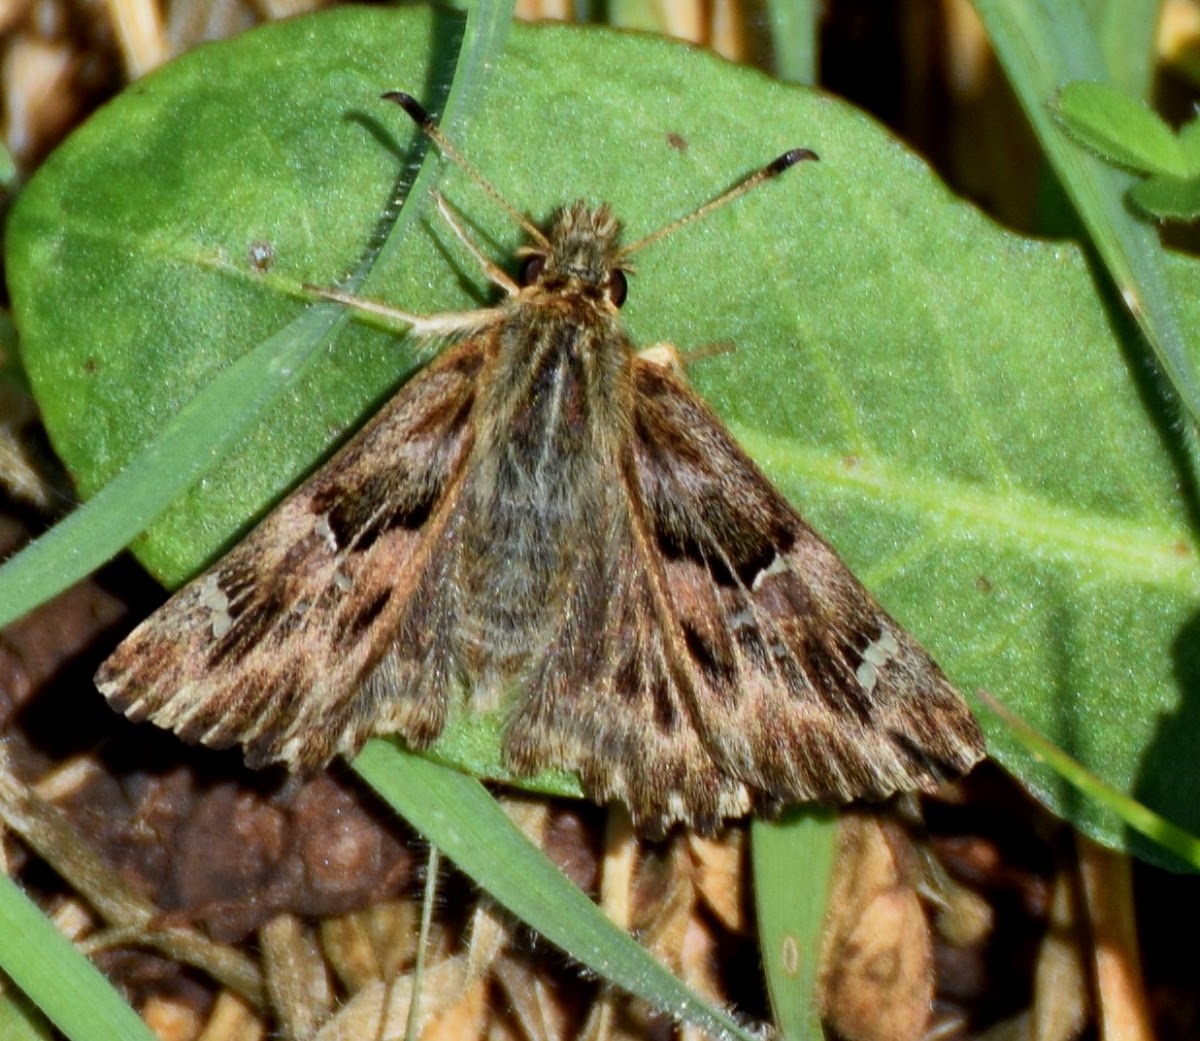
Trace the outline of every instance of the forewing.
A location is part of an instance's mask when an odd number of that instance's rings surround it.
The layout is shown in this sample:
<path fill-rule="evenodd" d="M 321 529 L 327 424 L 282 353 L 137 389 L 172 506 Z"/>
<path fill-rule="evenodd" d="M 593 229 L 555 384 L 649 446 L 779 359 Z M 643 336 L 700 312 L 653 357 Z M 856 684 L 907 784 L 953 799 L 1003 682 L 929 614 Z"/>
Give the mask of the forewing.
<path fill-rule="evenodd" d="M 338 752 L 354 753 L 382 718 L 419 745 L 431 740 L 444 722 L 447 690 L 417 682 L 420 662 L 436 653 L 434 628 L 424 623 L 439 613 L 438 584 L 432 577 L 444 564 L 450 541 L 440 537 L 451 519 L 459 475 L 471 446 L 476 380 L 485 359 L 484 340 L 476 338 L 454 346 L 408 383 L 331 461 L 280 504 L 247 538 L 135 629 L 98 670 L 96 685 L 116 708 L 136 720 L 149 719 L 189 739 L 218 747 L 242 743 L 251 766 L 275 760 L 304 769 L 316 769 Z M 416 633 L 421 635 L 399 655 L 399 641 Z"/>
<path fill-rule="evenodd" d="M 838 801 L 883 798 L 900 791 L 924 790 L 970 769 L 984 754 L 983 738 L 963 700 L 928 655 L 889 617 L 834 553 L 776 491 L 697 395 L 670 369 L 639 359 L 635 368 L 634 457 L 647 538 L 645 568 L 661 574 L 669 602 L 658 620 L 677 656 L 692 722 L 720 770 L 749 787 L 760 806 L 814 799 Z"/>

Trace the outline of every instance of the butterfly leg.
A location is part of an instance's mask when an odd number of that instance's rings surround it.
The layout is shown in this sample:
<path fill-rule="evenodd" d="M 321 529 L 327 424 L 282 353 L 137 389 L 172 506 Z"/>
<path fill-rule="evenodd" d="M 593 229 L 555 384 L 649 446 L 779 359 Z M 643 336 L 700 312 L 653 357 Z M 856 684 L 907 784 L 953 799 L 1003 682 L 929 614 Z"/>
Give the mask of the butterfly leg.
<path fill-rule="evenodd" d="M 461 218 L 448 201 L 440 192 L 434 191 L 432 195 L 438 207 L 439 212 L 456 236 L 484 271 L 493 283 L 503 289 L 508 296 L 515 297 L 521 289 L 505 272 L 486 256 L 469 235 Z"/>
<path fill-rule="evenodd" d="M 309 293 L 321 299 L 342 304 L 362 313 L 374 315 L 409 327 L 407 331 L 416 338 L 451 338 L 464 337 L 495 320 L 501 315 L 500 309 L 479 309 L 463 312 L 446 312 L 427 316 L 417 315 L 376 301 L 335 290 L 330 290 L 306 284 L 303 288 Z"/>
<path fill-rule="evenodd" d="M 737 346 L 727 343 L 708 344 L 686 351 L 682 351 L 672 343 L 657 343 L 638 351 L 638 357 L 657 366 L 668 369 L 680 376 L 684 375 L 688 366 L 696 362 L 735 351 Z"/>

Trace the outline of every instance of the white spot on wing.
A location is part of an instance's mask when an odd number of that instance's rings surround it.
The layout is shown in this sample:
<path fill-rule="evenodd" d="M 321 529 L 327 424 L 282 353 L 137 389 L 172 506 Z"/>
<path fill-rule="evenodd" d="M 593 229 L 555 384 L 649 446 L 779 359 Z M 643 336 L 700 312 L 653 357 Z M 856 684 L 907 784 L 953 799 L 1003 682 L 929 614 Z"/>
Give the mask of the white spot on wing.
<path fill-rule="evenodd" d="M 202 579 L 198 588 L 199 605 L 209 612 L 209 622 L 213 638 L 219 638 L 226 634 L 232 626 L 233 620 L 229 613 L 230 601 L 228 596 L 221 588 L 217 577 L 213 574 L 208 574 Z"/>
<path fill-rule="evenodd" d="M 765 580 L 774 575 L 787 573 L 790 569 L 784 556 L 776 553 L 771 562 L 767 567 L 758 572 L 752 583 L 752 590 L 757 592 Z"/>
<path fill-rule="evenodd" d="M 870 643 L 863 651 L 863 658 L 878 666 L 883 665 L 894 658 L 900 649 L 899 644 L 891 630 L 885 630 L 878 638 Z"/>
<path fill-rule="evenodd" d="M 331 553 L 336 553 L 338 549 L 337 540 L 326 515 L 322 515 L 315 524 L 314 529 L 315 533 L 323 540 L 326 546 Z"/>
<path fill-rule="evenodd" d="M 877 682 L 878 676 L 877 670 L 875 666 L 869 662 L 863 661 L 858 667 L 856 671 L 856 678 L 863 691 L 868 694 L 872 693 Z"/>
<path fill-rule="evenodd" d="M 878 638 L 868 644 L 861 654 L 862 660 L 856 671 L 856 678 L 863 690 L 869 694 L 873 691 L 878 679 L 879 670 L 898 654 L 900 647 L 895 635 L 889 630 L 884 630 Z"/>

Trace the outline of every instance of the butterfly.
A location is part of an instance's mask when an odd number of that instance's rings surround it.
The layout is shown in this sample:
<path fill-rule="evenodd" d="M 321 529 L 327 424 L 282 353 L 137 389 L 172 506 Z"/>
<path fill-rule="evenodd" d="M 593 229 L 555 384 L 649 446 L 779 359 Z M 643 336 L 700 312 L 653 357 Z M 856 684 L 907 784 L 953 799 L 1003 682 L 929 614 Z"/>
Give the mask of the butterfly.
<path fill-rule="evenodd" d="M 610 208 L 578 202 L 562 207 L 543 230 L 518 213 L 465 162 L 414 98 L 387 94 L 522 225 L 527 235 L 516 280 L 483 256 L 443 198 L 439 210 L 505 295 L 495 307 L 423 317 L 331 292 L 320 295 L 408 321 L 415 337 L 444 341 L 443 350 L 325 465 L 275 508 L 241 543 L 137 627 L 100 668 L 95 683 L 115 708 L 216 748 L 240 744 L 251 767 L 276 762 L 307 772 L 355 752 L 371 734 L 398 734 L 415 750 L 435 742 L 454 713 L 504 706 L 503 758 L 519 776 L 554 767 L 574 771 L 592 800 L 622 802 L 642 831 L 658 834 L 676 823 L 711 832 L 725 820 L 799 801 L 877 799 L 932 786 L 968 771 L 984 754 L 983 738 L 965 703 L 931 658 L 887 613 L 756 466 L 668 357 L 638 352 L 620 323 L 634 252 L 815 154 L 791 150 L 690 215 L 628 246 Z"/>

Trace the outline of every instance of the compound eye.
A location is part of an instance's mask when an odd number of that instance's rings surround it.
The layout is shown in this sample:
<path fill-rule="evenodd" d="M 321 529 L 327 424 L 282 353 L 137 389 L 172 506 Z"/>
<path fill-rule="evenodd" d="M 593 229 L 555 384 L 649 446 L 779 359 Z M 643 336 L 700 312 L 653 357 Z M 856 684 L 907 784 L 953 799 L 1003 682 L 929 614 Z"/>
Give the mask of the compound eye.
<path fill-rule="evenodd" d="M 626 274 L 620 268 L 611 272 L 609 279 L 608 292 L 609 298 L 615 307 L 620 308 L 625 301 L 628 289 Z"/>
<path fill-rule="evenodd" d="M 541 276 L 546 266 L 546 257 L 541 254 L 532 254 L 524 259 L 521 265 L 519 273 L 519 281 L 522 287 L 527 287 L 534 284 Z"/>

